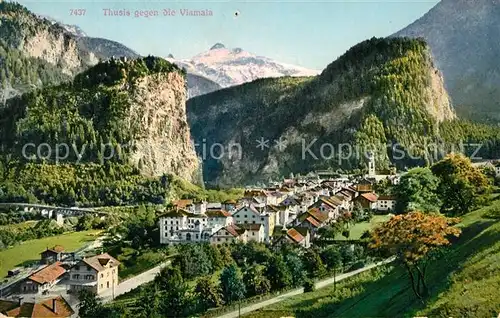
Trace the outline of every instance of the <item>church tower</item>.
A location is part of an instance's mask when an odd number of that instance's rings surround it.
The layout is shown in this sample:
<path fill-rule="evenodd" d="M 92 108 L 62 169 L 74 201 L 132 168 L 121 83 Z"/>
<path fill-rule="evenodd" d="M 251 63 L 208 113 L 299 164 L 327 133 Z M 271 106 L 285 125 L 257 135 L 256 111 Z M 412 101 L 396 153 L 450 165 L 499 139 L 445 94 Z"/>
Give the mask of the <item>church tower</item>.
<path fill-rule="evenodd" d="M 371 176 L 375 176 L 376 173 L 375 168 L 375 157 L 373 152 L 368 152 L 368 175 Z"/>

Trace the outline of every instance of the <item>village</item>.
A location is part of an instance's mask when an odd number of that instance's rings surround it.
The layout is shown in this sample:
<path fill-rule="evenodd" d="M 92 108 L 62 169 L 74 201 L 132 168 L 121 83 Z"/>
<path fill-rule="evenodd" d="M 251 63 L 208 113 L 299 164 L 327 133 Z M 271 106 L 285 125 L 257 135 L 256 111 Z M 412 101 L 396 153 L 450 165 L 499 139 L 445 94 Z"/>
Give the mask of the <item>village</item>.
<path fill-rule="evenodd" d="M 375 161 L 371 157 L 365 174 L 343 175 L 330 171 L 316 171 L 303 176 L 291 176 L 262 187 L 247 188 L 240 199 L 221 202 L 209 202 L 202 200 L 180 199 L 158 208 L 156 222 L 158 227 L 160 245 L 167 246 L 208 243 L 214 245 L 255 242 L 279 249 L 283 244 L 292 245 L 304 250 L 311 248 L 317 242 L 325 239 L 323 230 L 353 219 L 353 213 L 391 217 L 397 200 L 387 189 L 398 185 L 403 173 L 376 174 Z M 67 251 L 60 245 L 48 247 L 40 252 L 39 264 L 26 275 L 8 287 L 0 289 L 0 317 L 18 316 L 22 313 L 32 317 L 69 317 L 77 315 L 79 291 L 88 290 L 107 302 L 116 297 L 152 280 L 160 268 L 155 268 L 146 276 L 140 274 L 124 283 L 119 278 L 120 261 L 104 251 L 101 244 L 94 243 L 91 254 L 80 251 Z M 500 177 L 500 164 L 493 162 L 482 162 L 473 165 L 491 168 L 496 177 Z M 17 277 L 23 268 L 12 268 L 8 276 Z M 341 233 L 348 238 L 348 234 Z"/>
<path fill-rule="evenodd" d="M 375 192 L 375 185 L 382 181 L 389 185 L 398 185 L 401 174 L 377 175 L 375 171 L 375 163 L 373 158 L 368 164 L 368 174 L 355 176 L 343 176 L 330 171 L 317 171 L 304 176 L 285 178 L 261 188 L 248 188 L 241 199 L 221 202 L 211 202 L 183 199 L 174 201 L 159 212 L 158 224 L 160 236 L 160 243 L 166 246 L 182 244 L 193 244 L 207 242 L 211 244 L 229 244 L 235 242 L 247 243 L 253 241 L 278 248 L 283 244 L 290 244 L 306 249 L 310 248 L 316 239 L 320 239 L 321 228 L 334 224 L 352 213 L 355 208 L 373 213 L 390 214 L 395 207 L 395 198 L 390 195 L 380 195 Z M 31 311 L 30 317 L 69 317 L 76 314 L 78 303 L 75 296 L 83 289 L 91 291 L 97 295 L 112 300 L 120 287 L 118 274 L 120 262 L 116 259 L 103 251 L 93 256 L 79 256 L 73 252 L 65 251 L 63 246 L 57 245 L 40 252 L 40 264 L 36 271 L 9 287 L 8 298 L 4 290 L 4 300 L 0 300 L 0 315 L 15 316 L 20 312 Z M 15 276 L 20 269 L 13 269 L 8 273 Z M 148 281 L 139 280 L 137 286 Z"/>

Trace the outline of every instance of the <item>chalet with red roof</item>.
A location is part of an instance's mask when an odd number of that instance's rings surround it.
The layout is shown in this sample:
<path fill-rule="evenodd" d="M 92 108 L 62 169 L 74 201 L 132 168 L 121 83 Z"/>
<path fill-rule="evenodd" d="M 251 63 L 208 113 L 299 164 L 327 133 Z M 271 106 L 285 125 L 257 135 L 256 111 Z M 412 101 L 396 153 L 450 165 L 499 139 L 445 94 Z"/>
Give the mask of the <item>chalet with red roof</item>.
<path fill-rule="evenodd" d="M 360 204 L 363 208 L 375 210 L 377 207 L 377 202 L 378 198 L 376 194 L 372 192 L 368 192 L 366 193 L 362 193 L 357 197 L 356 197 L 355 201 Z"/>
<path fill-rule="evenodd" d="M 36 272 L 30 276 L 20 284 L 20 292 L 26 294 L 28 293 L 33 294 L 40 294 L 51 289 L 55 285 L 61 280 L 63 276 L 66 272 L 66 269 L 62 265 L 60 261 L 55 263 L 47 266 Z"/>

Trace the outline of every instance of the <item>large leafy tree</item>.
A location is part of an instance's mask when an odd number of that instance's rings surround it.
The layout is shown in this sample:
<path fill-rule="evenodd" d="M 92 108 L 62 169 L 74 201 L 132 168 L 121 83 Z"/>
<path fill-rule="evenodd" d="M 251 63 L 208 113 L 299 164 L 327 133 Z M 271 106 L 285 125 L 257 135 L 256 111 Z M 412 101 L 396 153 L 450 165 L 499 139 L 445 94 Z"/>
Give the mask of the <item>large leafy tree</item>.
<path fill-rule="evenodd" d="M 472 165 L 471 160 L 460 154 L 451 154 L 431 167 L 432 171 L 440 180 L 439 186 L 437 190 L 443 204 L 441 208 L 441 212 L 452 216 L 461 215 L 470 211 L 475 206 L 482 201 L 490 191 L 490 184 L 487 178 L 480 169 Z"/>
<path fill-rule="evenodd" d="M 292 285 L 296 287 L 302 285 L 306 277 L 306 272 L 304 266 L 304 264 L 302 260 L 298 254 L 294 252 L 289 252 L 284 256 L 285 262 L 286 264 L 289 269 L 291 275 L 292 281 Z"/>
<path fill-rule="evenodd" d="M 265 270 L 265 265 L 255 264 L 248 267 L 244 274 L 243 278 L 246 285 L 247 294 L 249 297 L 268 293 L 270 291 L 271 287 L 270 283 L 268 279 L 264 274 Z"/>
<path fill-rule="evenodd" d="M 284 260 L 282 255 L 278 254 L 269 259 L 266 271 L 266 275 L 271 283 L 272 290 L 280 290 L 289 287 L 292 283 L 292 276 Z"/>
<path fill-rule="evenodd" d="M 396 204 L 395 209 L 397 213 L 404 213 L 410 211 L 416 210 L 424 212 L 435 212 L 439 211 L 441 204 L 437 191 L 439 184 L 439 179 L 435 176 L 429 168 L 414 168 L 401 177 L 400 183 L 396 186 L 394 190 L 396 198 Z"/>
<path fill-rule="evenodd" d="M 222 297 L 220 287 L 216 283 L 212 281 L 211 276 L 205 276 L 198 279 L 196 286 L 194 290 L 196 297 L 201 308 L 204 311 L 210 308 L 217 307 L 222 305 Z"/>
<path fill-rule="evenodd" d="M 189 305 L 191 300 L 188 294 L 188 287 L 184 281 L 179 268 L 174 266 L 174 267 L 164 267 L 155 278 L 154 283 L 161 292 L 161 299 L 160 312 L 171 317 L 186 317 L 187 311 L 191 308 Z"/>
<path fill-rule="evenodd" d="M 410 212 L 410 213 L 395 216 L 373 231 L 372 236 L 372 241 L 369 246 L 388 255 L 395 255 L 400 262 L 406 269 L 410 277 L 412 290 L 418 298 L 422 299 L 428 294 L 428 288 L 425 279 L 425 273 L 429 254 L 443 246 L 450 244 L 448 237 L 452 235 L 456 236 L 460 236 L 460 230 L 452 226 L 460 221 L 456 218 L 452 219 L 439 215 L 425 214 L 421 212 Z"/>
<path fill-rule="evenodd" d="M 224 299 L 226 303 L 231 303 L 243 299 L 246 291 L 246 289 L 240 269 L 234 263 L 229 266 L 224 268 L 220 276 L 220 282 Z"/>

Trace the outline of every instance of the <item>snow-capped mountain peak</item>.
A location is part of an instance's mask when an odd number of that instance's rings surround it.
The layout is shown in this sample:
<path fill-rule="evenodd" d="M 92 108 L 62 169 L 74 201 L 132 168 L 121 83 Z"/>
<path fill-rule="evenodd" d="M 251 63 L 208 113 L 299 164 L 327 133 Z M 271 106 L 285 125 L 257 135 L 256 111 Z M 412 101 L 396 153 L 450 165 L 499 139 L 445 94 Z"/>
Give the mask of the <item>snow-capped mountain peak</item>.
<path fill-rule="evenodd" d="M 190 59 L 180 60 L 175 60 L 171 58 L 169 60 L 185 68 L 189 72 L 203 76 L 217 83 L 223 87 L 227 87 L 237 85 L 260 78 L 288 76 L 313 76 L 319 74 L 319 71 L 284 63 L 278 62 L 274 60 L 263 56 L 259 56 L 239 48 L 230 49 L 220 43 L 216 43 L 210 49 L 195 56 Z"/>

